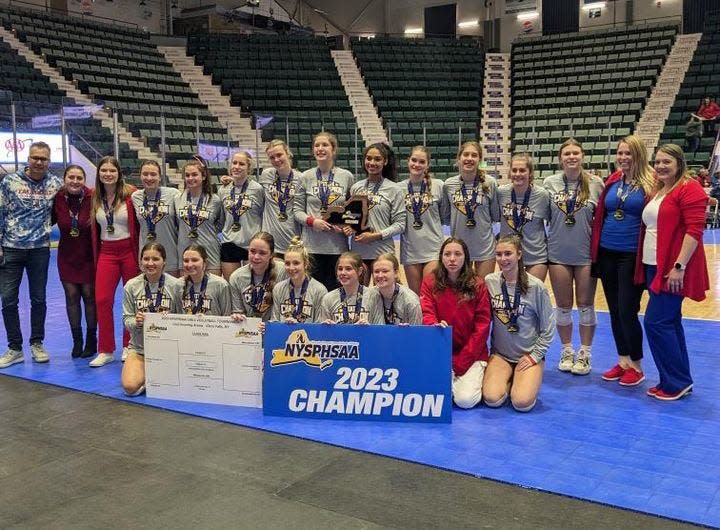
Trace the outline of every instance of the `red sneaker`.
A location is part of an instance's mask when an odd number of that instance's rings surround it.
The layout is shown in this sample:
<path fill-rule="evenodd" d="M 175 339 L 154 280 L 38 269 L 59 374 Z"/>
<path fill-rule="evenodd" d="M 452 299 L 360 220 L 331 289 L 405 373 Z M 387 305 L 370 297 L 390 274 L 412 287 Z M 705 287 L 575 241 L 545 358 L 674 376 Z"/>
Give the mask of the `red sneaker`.
<path fill-rule="evenodd" d="M 626 370 L 618 364 L 617 364 L 609 370 L 605 372 L 601 376 L 603 380 L 609 381 L 613 381 L 621 379 Z"/>
<path fill-rule="evenodd" d="M 646 380 L 643 372 L 635 370 L 633 367 L 630 367 L 625 370 L 623 374 L 619 380 L 619 384 L 623 386 L 635 386 Z"/>
<path fill-rule="evenodd" d="M 659 390 L 659 386 L 652 386 L 654 387 L 650 387 L 646 392 L 647 395 L 653 397 L 657 394 L 660 389 Z"/>
<path fill-rule="evenodd" d="M 690 393 L 692 393 L 692 385 L 690 385 L 675 393 L 669 393 L 664 391 L 660 389 L 655 393 L 653 397 L 660 400 L 667 401 L 672 401 L 677 400 Z"/>

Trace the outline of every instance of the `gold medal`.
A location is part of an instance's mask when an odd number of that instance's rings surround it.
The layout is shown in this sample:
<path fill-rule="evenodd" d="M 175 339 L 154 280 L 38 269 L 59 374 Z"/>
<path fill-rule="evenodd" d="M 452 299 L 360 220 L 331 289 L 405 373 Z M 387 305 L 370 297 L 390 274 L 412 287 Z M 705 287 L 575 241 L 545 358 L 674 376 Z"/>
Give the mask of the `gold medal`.
<path fill-rule="evenodd" d="M 571 215 L 566 216 L 565 223 L 566 226 L 573 226 L 576 224 L 576 220 L 574 216 L 575 215 L 569 214 Z"/>
<path fill-rule="evenodd" d="M 106 229 L 107 233 L 112 234 L 115 232 L 114 225 L 107 225 Z"/>
<path fill-rule="evenodd" d="M 194 239 L 198 238 L 198 234 L 197 230 L 193 229 L 189 231 L 188 236 L 189 238 Z"/>
<path fill-rule="evenodd" d="M 614 214 L 613 216 L 616 220 L 620 221 L 624 219 L 625 215 L 623 210 L 621 209 L 617 209 Z"/>
<path fill-rule="evenodd" d="M 288 215 L 285 213 L 284 212 L 280 212 L 277 217 L 280 221 L 284 222 L 288 220 Z"/>
<path fill-rule="evenodd" d="M 465 225 L 466 223 L 466 227 L 471 228 L 475 227 L 476 226 L 476 222 L 475 219 L 467 219 Z"/>
<path fill-rule="evenodd" d="M 154 241 L 156 238 L 156 233 L 154 232 L 148 232 L 147 236 L 147 240 L 152 241 Z"/>
<path fill-rule="evenodd" d="M 74 227 L 70 229 L 69 235 L 72 237 L 79 237 L 80 233 L 80 231 L 78 228 Z"/>

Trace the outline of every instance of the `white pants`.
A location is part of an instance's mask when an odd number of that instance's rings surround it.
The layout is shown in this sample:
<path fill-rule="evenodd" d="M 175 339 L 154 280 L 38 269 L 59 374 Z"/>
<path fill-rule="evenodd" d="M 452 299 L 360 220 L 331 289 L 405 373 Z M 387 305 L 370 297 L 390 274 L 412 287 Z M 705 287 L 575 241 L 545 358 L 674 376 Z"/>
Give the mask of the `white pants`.
<path fill-rule="evenodd" d="M 482 400 L 482 386 L 485 368 L 487 364 L 485 361 L 475 361 L 462 377 L 453 375 L 452 380 L 452 393 L 454 402 L 458 407 L 467 409 L 475 407 Z"/>

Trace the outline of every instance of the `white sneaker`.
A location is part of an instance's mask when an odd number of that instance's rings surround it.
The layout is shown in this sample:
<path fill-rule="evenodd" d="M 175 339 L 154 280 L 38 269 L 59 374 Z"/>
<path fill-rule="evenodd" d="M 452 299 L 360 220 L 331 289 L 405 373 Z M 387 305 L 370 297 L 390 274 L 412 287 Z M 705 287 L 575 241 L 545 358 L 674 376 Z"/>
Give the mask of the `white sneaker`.
<path fill-rule="evenodd" d="M 47 363 L 50 359 L 49 355 L 47 351 L 44 347 L 42 343 L 35 343 L 31 345 L 31 354 L 34 362 L 39 363 Z"/>
<path fill-rule="evenodd" d="M 561 353 L 561 358 L 558 367 L 559 370 L 565 372 L 571 372 L 573 368 L 575 361 L 574 362 L 575 353 L 572 348 L 564 348 Z"/>
<path fill-rule="evenodd" d="M 15 364 L 24 362 L 24 356 L 22 350 L 8 349 L 0 358 L 0 369 L 8 367 Z"/>
<path fill-rule="evenodd" d="M 581 348 L 578 352 L 577 357 L 573 365 L 571 370 L 574 375 L 586 375 L 590 373 L 591 369 L 591 354 Z"/>
<path fill-rule="evenodd" d="M 113 353 L 99 353 L 89 364 L 90 367 L 100 367 L 112 362 L 115 360 Z"/>
<path fill-rule="evenodd" d="M 121 362 L 125 362 L 129 354 L 129 350 L 130 351 L 128 347 L 124 347 L 122 351 L 121 358 Z"/>

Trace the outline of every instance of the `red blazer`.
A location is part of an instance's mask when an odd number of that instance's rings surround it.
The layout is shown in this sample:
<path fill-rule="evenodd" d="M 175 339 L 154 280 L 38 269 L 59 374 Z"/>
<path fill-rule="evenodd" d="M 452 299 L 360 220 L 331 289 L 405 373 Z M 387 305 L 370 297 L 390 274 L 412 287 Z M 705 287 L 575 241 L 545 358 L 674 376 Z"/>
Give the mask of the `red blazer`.
<path fill-rule="evenodd" d="M 464 374 L 475 361 L 487 361 L 489 357 L 487 343 L 490 331 L 491 313 L 489 294 L 483 281 L 478 279 L 474 298 L 470 300 L 462 299 L 458 292 L 453 289 L 448 288 L 441 292 L 434 292 L 435 279 L 432 274 L 424 278 L 421 287 L 421 305 L 424 325 L 432 325 L 444 320 L 452 327 L 452 364 L 455 375 L 460 376 Z"/>
<path fill-rule="evenodd" d="M 692 178 L 674 188 L 663 200 L 658 211 L 657 240 L 657 273 L 649 288 L 653 293 L 669 292 L 665 278 L 674 266 L 681 249 L 683 240 L 686 234 L 698 240 L 699 244 L 687 264 L 681 295 L 697 301 L 705 300 L 705 291 L 709 290 L 709 279 L 703 243 L 703 233 L 705 225 L 705 211 L 708 198 L 702 187 Z M 642 247 L 646 227 L 641 223 L 641 235 L 639 250 L 636 260 L 635 283 L 644 283 L 645 279 L 642 261 Z"/>
<path fill-rule="evenodd" d="M 126 199 L 126 204 L 128 215 L 128 220 L 130 237 L 132 244 L 132 248 L 139 252 L 139 235 L 140 233 L 139 226 L 131 197 L 132 192 L 136 191 L 136 188 L 131 186 L 130 191 Z M 90 227 L 91 225 L 93 256 L 96 267 L 100 250 L 100 232 L 99 225 L 95 218 L 91 218 Z M 96 193 L 94 189 L 92 193 Z"/>

